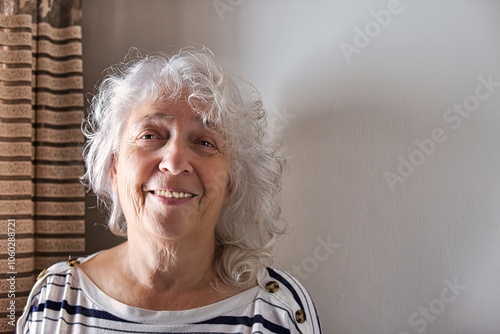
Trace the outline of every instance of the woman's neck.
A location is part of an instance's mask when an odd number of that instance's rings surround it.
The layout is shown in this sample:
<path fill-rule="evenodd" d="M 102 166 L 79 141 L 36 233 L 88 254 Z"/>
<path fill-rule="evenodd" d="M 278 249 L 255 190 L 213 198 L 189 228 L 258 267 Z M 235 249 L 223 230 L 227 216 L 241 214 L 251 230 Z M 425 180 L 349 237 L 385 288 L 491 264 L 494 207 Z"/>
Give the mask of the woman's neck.
<path fill-rule="evenodd" d="M 214 251 L 215 247 L 214 242 L 193 241 L 165 242 L 153 242 L 136 238 L 130 238 L 123 246 L 122 269 L 125 274 L 146 289 L 154 291 L 167 291 L 171 293 L 182 293 L 203 288 L 214 284 L 216 277 L 213 268 Z"/>

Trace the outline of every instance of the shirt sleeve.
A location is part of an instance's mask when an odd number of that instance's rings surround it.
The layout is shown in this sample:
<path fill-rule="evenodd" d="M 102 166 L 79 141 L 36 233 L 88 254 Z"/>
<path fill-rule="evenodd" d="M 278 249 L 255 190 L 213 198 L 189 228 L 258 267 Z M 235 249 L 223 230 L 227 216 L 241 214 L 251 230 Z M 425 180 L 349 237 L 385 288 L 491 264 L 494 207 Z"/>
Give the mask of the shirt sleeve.
<path fill-rule="evenodd" d="M 289 311 L 289 328 L 291 333 L 304 334 L 322 334 L 321 324 L 313 300 L 303 285 L 296 279 L 288 273 L 274 268 L 267 268 L 270 281 L 266 287 L 268 291 L 276 290 L 273 295 L 285 304 Z"/>
<path fill-rule="evenodd" d="M 33 314 L 34 310 L 38 310 L 44 306 L 45 296 L 50 288 L 50 279 L 52 276 L 65 271 L 69 267 L 64 263 L 58 263 L 41 272 L 29 295 L 21 317 L 17 321 L 15 334 L 24 334 L 47 333 L 39 326 L 43 326 L 43 322 L 42 319 L 38 319 L 38 321 L 34 321 Z"/>

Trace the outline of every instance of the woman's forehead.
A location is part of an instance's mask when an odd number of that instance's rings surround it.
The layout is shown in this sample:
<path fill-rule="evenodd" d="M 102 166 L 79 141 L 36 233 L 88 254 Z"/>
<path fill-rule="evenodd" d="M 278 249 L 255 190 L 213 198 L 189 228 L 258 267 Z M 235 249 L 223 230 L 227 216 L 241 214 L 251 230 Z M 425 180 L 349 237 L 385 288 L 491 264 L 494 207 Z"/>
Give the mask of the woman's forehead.
<path fill-rule="evenodd" d="M 177 100 L 173 102 L 156 102 L 139 106 L 133 110 L 132 115 L 134 122 L 165 122 L 180 119 L 202 124 L 203 122 L 201 115 L 193 111 L 186 100 Z"/>
<path fill-rule="evenodd" d="M 200 112 L 194 111 L 186 100 L 180 99 L 173 102 L 156 102 L 149 104 L 143 104 L 133 109 L 127 123 L 129 128 L 142 128 L 144 125 L 165 124 L 180 120 L 200 129 L 205 129 L 218 134 L 223 137 L 224 137 L 222 130 L 209 120 Z"/>

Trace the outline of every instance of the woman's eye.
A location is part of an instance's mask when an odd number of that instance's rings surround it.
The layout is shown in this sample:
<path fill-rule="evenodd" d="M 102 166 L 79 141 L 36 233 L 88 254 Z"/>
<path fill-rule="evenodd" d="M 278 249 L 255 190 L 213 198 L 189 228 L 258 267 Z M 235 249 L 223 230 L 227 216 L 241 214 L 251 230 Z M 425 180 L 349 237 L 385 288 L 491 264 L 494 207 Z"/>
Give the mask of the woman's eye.
<path fill-rule="evenodd" d="M 200 145 L 207 147 L 214 147 L 216 146 L 209 141 L 203 140 L 202 140 L 198 142 L 200 143 Z"/>
<path fill-rule="evenodd" d="M 156 135 L 152 134 L 147 134 L 143 135 L 139 138 L 142 139 L 149 140 L 153 139 L 157 139 L 158 137 Z"/>

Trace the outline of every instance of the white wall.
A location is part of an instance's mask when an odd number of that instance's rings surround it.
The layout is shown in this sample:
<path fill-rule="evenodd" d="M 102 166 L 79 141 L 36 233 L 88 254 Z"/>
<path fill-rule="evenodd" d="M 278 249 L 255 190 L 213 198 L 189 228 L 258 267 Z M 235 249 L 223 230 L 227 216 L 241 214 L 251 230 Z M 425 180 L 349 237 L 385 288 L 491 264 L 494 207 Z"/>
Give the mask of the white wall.
<path fill-rule="evenodd" d="M 326 333 L 348 334 L 379 333 L 500 333 L 500 267 L 498 259 L 500 252 L 500 107 L 500 2 L 484 0 L 437 1 L 419 0 L 381 1 L 271 0 L 184 0 L 180 1 L 142 0 L 84 0 L 84 54 L 86 87 L 89 92 L 104 67 L 123 58 L 128 48 L 134 46 L 154 51 L 196 44 L 206 45 L 260 89 L 270 109 L 270 120 L 286 142 L 289 165 L 282 196 L 285 216 L 294 229 L 276 247 L 276 265 L 292 272 L 302 281 L 314 298 Z M 90 213 L 88 229 L 90 251 L 109 246 L 101 237 L 103 229 L 93 226 L 97 219 Z M 372 13 L 392 9 L 390 23 L 377 24 Z M 342 42 L 359 47 L 348 60 L 341 50 Z M 358 37 L 355 28 L 372 30 L 369 45 Z M 452 109 L 465 102 L 472 111 L 459 113 Z M 412 161 L 417 166 L 405 169 L 400 160 Z M 490 79 L 496 83 L 488 90 L 481 81 Z M 415 141 L 426 142 L 426 155 Z M 392 186 L 387 179 L 388 171 L 395 182 Z M 217 11 L 213 4 L 226 7 Z"/>

